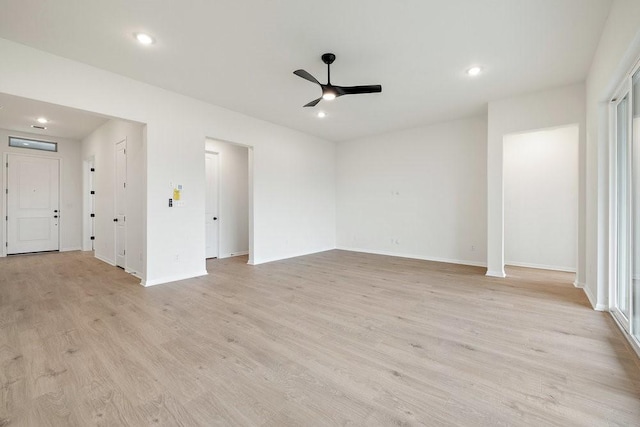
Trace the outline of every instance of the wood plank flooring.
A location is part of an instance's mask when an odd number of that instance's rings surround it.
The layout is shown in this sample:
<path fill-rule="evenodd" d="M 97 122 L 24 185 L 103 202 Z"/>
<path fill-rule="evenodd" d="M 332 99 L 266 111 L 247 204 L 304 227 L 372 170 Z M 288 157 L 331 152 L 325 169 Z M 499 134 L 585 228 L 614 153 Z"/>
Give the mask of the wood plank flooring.
<path fill-rule="evenodd" d="M 209 276 L 150 288 L 139 287 L 138 280 L 81 252 L 0 258 L 0 426 L 144 426 L 149 425 L 188 426 L 445 425 L 468 426 L 581 426 L 640 425 L 640 371 L 637 359 L 608 314 L 592 311 L 582 291 L 571 286 L 572 274 L 511 268 L 508 279 L 487 278 L 480 268 L 337 251 L 333 251 L 257 266 L 247 266 L 245 257 L 208 261 Z"/>

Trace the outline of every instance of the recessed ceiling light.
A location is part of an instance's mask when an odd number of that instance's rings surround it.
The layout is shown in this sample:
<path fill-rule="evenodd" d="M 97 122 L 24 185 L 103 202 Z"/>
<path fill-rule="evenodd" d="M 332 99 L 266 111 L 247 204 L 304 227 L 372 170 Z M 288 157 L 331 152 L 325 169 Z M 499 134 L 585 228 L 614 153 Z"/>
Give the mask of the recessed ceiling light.
<path fill-rule="evenodd" d="M 474 67 L 469 68 L 466 73 L 470 76 L 475 77 L 473 76 L 477 76 L 482 72 L 482 68 L 478 66 L 474 66 Z"/>
<path fill-rule="evenodd" d="M 48 123 L 48 119 L 47 119 L 43 117 L 39 117 L 38 119 L 37 117 L 37 122 L 42 123 L 40 124 L 44 124 Z"/>
<path fill-rule="evenodd" d="M 326 113 L 322 111 L 321 111 L 317 113 L 317 117 L 322 118 L 326 117 Z"/>
<path fill-rule="evenodd" d="M 149 35 L 145 33 L 136 33 L 134 34 L 139 43 L 143 44 L 144 45 L 150 45 L 154 43 L 155 42 L 154 38 Z"/>

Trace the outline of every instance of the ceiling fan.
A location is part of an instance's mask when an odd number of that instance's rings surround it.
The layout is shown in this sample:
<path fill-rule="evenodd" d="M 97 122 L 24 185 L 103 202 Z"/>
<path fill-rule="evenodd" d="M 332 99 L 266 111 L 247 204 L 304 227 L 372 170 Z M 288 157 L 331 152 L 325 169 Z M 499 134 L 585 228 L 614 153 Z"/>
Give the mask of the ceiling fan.
<path fill-rule="evenodd" d="M 304 107 L 314 107 L 323 99 L 328 100 L 332 100 L 340 96 L 347 95 L 373 93 L 379 93 L 383 91 L 381 85 L 345 86 L 340 86 L 332 85 L 330 81 L 330 65 L 335 61 L 336 57 L 333 53 L 326 53 L 321 56 L 322 61 L 327 64 L 328 72 L 327 84 L 322 84 L 309 73 L 302 69 L 294 71 L 294 74 L 307 80 L 317 84 L 322 88 L 322 96 L 304 105 Z"/>

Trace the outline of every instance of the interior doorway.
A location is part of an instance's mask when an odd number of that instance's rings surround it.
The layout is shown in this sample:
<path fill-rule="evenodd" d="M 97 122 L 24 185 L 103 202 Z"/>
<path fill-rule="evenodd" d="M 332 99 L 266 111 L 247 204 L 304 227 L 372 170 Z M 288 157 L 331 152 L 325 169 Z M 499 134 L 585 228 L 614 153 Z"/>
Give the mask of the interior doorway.
<path fill-rule="evenodd" d="M 504 139 L 504 240 L 505 264 L 509 265 L 572 272 L 576 272 L 578 245 L 579 147 L 579 125 L 568 125 L 566 126 L 508 135 Z"/>
<path fill-rule="evenodd" d="M 60 161 L 56 158 L 41 157 L 26 155 L 8 154 L 6 163 L 7 171 L 7 219 L 7 242 L 6 247 L 8 255 L 59 250 L 59 191 Z"/>
<path fill-rule="evenodd" d="M 224 258 L 249 255 L 248 263 L 252 263 L 252 249 L 251 245 L 252 235 L 252 181 L 251 177 L 252 151 L 249 147 L 229 142 L 211 139 L 206 139 L 205 146 L 206 189 L 205 206 L 206 258 Z"/>

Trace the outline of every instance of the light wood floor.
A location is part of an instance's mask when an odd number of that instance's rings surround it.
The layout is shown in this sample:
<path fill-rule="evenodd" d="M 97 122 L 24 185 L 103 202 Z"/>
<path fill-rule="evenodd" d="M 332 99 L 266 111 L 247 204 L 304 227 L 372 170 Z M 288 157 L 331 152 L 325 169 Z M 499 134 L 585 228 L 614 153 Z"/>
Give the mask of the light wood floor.
<path fill-rule="evenodd" d="M 0 259 L 0 426 L 217 425 L 358 425 L 559 426 L 640 425 L 640 370 L 635 356 L 608 314 L 591 311 L 584 293 L 571 285 L 572 275 L 516 268 L 509 270 L 510 279 L 486 278 L 484 269 L 338 251 L 329 252 L 253 267 L 245 265 L 246 257 L 209 261 L 207 277 L 148 288 L 139 287 L 138 280 L 83 253 L 48 254 Z"/>

